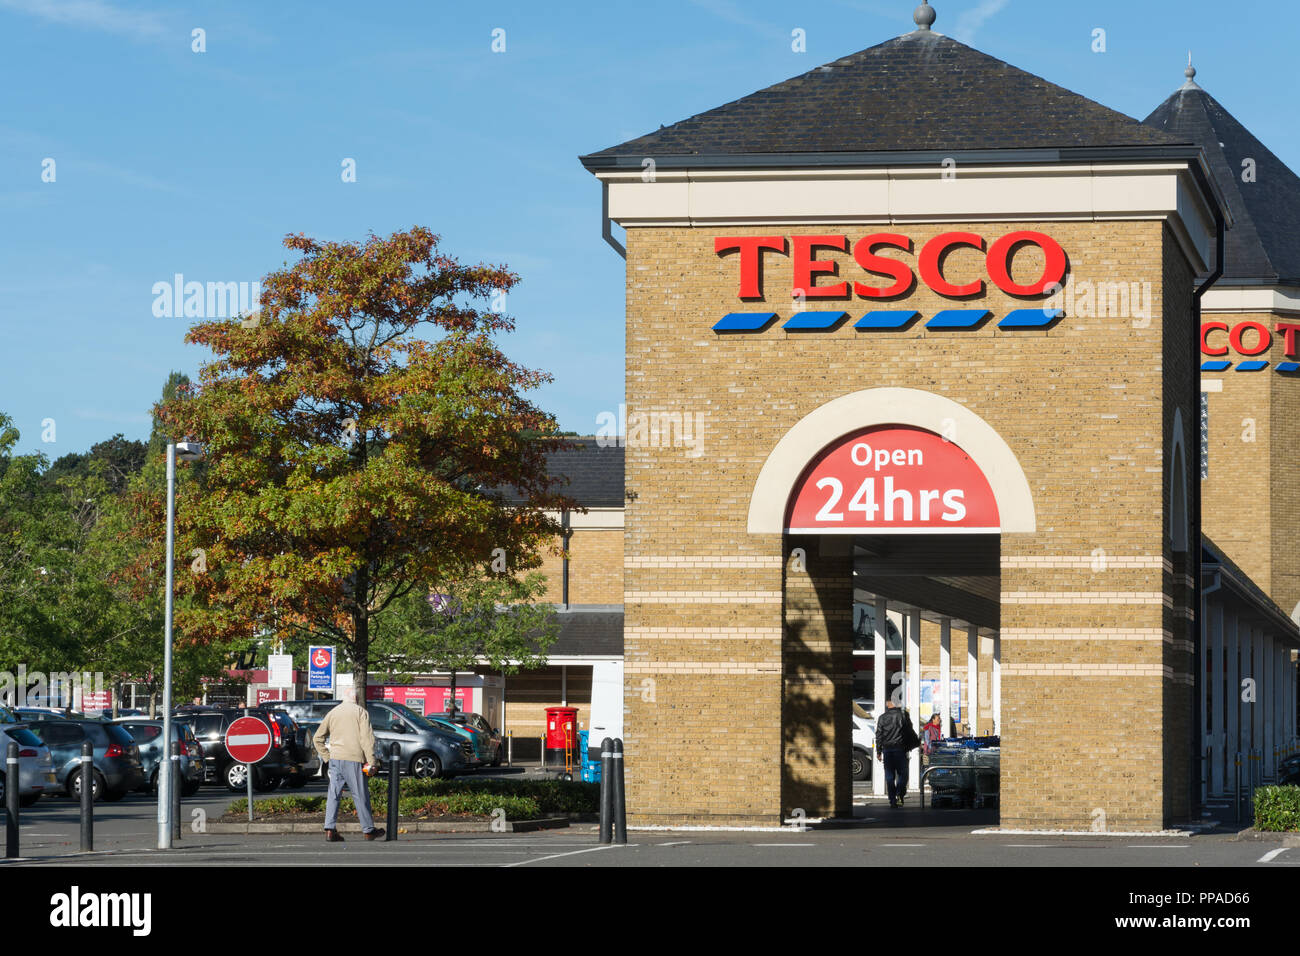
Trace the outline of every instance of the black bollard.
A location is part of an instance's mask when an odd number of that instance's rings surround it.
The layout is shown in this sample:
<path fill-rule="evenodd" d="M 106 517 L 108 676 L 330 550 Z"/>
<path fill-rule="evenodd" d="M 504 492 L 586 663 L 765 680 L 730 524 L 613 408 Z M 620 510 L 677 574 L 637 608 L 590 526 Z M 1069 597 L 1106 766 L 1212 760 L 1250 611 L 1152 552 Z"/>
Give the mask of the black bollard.
<path fill-rule="evenodd" d="M 174 841 L 182 838 L 181 813 L 181 759 L 179 753 L 179 743 L 173 740 L 170 770 L 170 778 L 172 813 L 172 832 Z"/>
<path fill-rule="evenodd" d="M 599 843 L 608 844 L 612 842 L 613 821 L 613 741 L 607 737 L 601 741 L 601 776 L 599 822 Z"/>
<path fill-rule="evenodd" d="M 624 760 L 623 743 L 619 737 L 613 740 L 612 765 L 614 784 L 612 791 L 614 818 L 614 832 L 613 843 L 617 845 L 625 845 L 627 841 L 625 798 Z"/>
<path fill-rule="evenodd" d="M 396 741 L 390 744 L 388 776 L 387 827 L 385 842 L 396 840 L 398 827 L 398 808 L 400 793 L 399 776 L 400 770 L 399 745 Z"/>
<path fill-rule="evenodd" d="M 19 758 L 19 748 L 16 742 L 10 741 L 7 748 L 5 782 L 6 786 L 5 797 L 6 821 L 6 858 L 15 858 L 20 855 L 19 830 L 20 767 Z"/>
<path fill-rule="evenodd" d="M 93 797 L 94 787 L 93 746 L 90 740 L 83 740 L 79 774 L 81 790 L 81 817 L 80 840 L 82 853 L 93 851 Z"/>

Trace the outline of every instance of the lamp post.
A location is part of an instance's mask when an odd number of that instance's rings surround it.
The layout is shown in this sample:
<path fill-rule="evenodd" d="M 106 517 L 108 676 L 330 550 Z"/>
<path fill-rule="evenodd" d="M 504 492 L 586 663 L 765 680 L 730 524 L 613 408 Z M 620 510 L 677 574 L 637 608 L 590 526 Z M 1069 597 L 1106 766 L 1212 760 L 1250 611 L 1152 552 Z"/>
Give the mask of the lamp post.
<path fill-rule="evenodd" d="M 173 778 L 171 702 L 172 698 L 173 602 L 174 559 L 175 460 L 197 461 L 204 455 L 200 444 L 187 441 L 167 444 L 167 506 L 164 662 L 163 709 L 163 748 L 158 770 L 158 849 L 170 849 L 172 845 L 173 814 L 172 788 L 176 783 Z"/>

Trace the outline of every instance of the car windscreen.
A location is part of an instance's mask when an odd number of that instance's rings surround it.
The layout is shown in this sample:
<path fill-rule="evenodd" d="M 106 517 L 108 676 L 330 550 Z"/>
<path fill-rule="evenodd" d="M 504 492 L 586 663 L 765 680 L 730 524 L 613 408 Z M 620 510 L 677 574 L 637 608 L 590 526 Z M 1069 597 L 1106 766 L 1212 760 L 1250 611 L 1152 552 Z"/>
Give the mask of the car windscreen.
<path fill-rule="evenodd" d="M 130 733 L 126 729 L 119 725 L 111 724 L 100 725 L 111 743 L 125 746 L 128 745 L 134 745 L 135 741 Z"/>
<path fill-rule="evenodd" d="M 196 734 L 202 736 L 207 736 L 219 733 L 222 728 L 223 716 L 218 713 L 192 716 L 188 718 L 193 727 Z"/>
<path fill-rule="evenodd" d="M 25 747 L 38 746 L 44 746 L 43 741 L 29 729 L 24 727 L 9 728 L 5 732 L 10 739 Z"/>
<path fill-rule="evenodd" d="M 4 705 L 0 705 L 0 723 L 15 723 L 19 721 L 18 716 L 10 709 Z"/>
<path fill-rule="evenodd" d="M 386 701 L 385 705 L 400 713 L 402 717 L 417 728 L 423 730 L 432 730 L 447 733 L 447 728 L 437 726 L 418 713 L 404 705 Z"/>
<path fill-rule="evenodd" d="M 148 724 L 123 724 L 117 726 L 123 726 L 137 742 L 148 742 L 161 735 L 162 729 L 160 725 Z"/>

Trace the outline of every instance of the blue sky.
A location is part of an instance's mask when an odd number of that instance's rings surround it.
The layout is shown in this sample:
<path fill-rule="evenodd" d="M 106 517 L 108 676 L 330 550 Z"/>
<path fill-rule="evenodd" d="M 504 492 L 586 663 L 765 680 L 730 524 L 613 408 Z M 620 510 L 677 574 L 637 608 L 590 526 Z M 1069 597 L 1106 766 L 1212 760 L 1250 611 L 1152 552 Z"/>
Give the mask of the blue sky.
<path fill-rule="evenodd" d="M 463 261 L 505 263 L 524 278 L 508 302 L 518 330 L 502 342 L 511 359 L 552 372 L 556 381 L 532 396 L 568 429 L 591 434 L 601 411 L 616 410 L 623 393 L 623 261 L 600 239 L 600 187 L 575 158 L 715 106 L 910 30 L 914 0 L 838 0 L 816 3 L 663 0 L 654 4 L 385 2 L 169 3 L 116 0 L 0 0 L 0 406 L 23 430 L 22 449 L 57 457 L 115 434 L 146 438 L 149 408 L 172 368 L 195 374 L 206 353 L 183 342 L 187 320 L 153 315 L 153 284 L 181 272 L 189 282 L 253 282 L 287 260 L 280 239 L 289 232 L 342 241 L 424 224 L 443 236 L 443 248 Z M 1300 167 L 1300 127 L 1288 116 L 1297 91 L 1294 38 L 1300 34 L 1300 5 L 1256 2 L 1032 3 L 1027 0 L 936 0 L 937 30 L 1140 119 L 1179 85 L 1190 48 L 1201 84 L 1294 169 Z M 343 159 L 356 161 L 356 182 L 341 181 Z M 791 32 L 806 32 L 806 53 L 792 52 Z M 206 53 L 192 52 L 194 28 L 205 30 Z M 1097 28 L 1106 30 L 1106 52 L 1091 50 Z M 41 441 L 44 419 L 55 420 L 55 441 Z M 55 182 L 42 182 L 42 163 L 54 159 Z M 495 29 L 504 30 L 505 52 L 492 52 Z"/>

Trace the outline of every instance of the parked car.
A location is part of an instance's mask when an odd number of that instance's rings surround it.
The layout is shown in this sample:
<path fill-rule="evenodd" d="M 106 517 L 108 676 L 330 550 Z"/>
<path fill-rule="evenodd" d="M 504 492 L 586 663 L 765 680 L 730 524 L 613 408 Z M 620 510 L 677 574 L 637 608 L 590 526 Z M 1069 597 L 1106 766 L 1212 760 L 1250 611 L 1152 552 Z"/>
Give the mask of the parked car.
<path fill-rule="evenodd" d="M 19 746 L 19 802 L 22 807 L 32 806 L 43 793 L 53 791 L 57 786 L 50 749 L 25 725 L 6 724 L 0 728 L 0 761 L 7 757 L 9 741 Z M 0 807 L 5 805 L 8 782 L 4 764 L 0 762 Z"/>
<path fill-rule="evenodd" d="M 16 723 L 20 722 L 19 718 L 12 709 L 4 705 L 0 704 L 0 724 L 12 723 Z"/>
<path fill-rule="evenodd" d="M 124 727 L 135 741 L 139 749 L 146 782 L 141 788 L 151 793 L 156 793 L 159 767 L 163 753 L 162 741 L 163 723 L 162 719 L 151 719 L 129 716 L 119 718 L 111 723 Z M 181 788 L 182 797 L 190 797 L 196 793 L 204 780 L 203 750 L 189 725 L 183 721 L 174 718 L 172 722 L 173 737 L 178 745 Z"/>
<path fill-rule="evenodd" d="M 496 767 L 502 765 L 504 750 L 504 740 L 498 731 L 492 727 L 482 715 L 476 713 L 455 711 L 437 715 L 437 718 L 470 731 L 472 735 L 471 740 L 477 757 L 480 763 Z"/>
<path fill-rule="evenodd" d="M 388 760 L 389 744 L 396 742 L 399 746 L 399 757 L 403 771 L 417 778 L 449 778 L 471 767 L 475 760 L 473 744 L 462 736 L 443 726 L 437 725 L 405 706 L 387 701 L 369 701 L 366 706 L 376 738 L 377 759 Z"/>
<path fill-rule="evenodd" d="M 93 719 L 80 712 L 66 712 L 62 709 L 46 707 L 18 707 L 13 710 L 20 721 L 29 722 L 42 721 L 54 719 L 65 719 L 86 720 Z"/>
<path fill-rule="evenodd" d="M 232 722 L 244 715 L 244 711 L 223 709 L 198 710 L 188 709 L 173 714 L 173 718 L 182 720 L 191 726 L 203 752 L 205 782 L 224 785 L 233 791 L 242 792 L 247 786 L 247 766 L 232 759 L 225 745 L 226 732 Z M 253 781 L 254 790 L 268 792 L 275 789 L 285 777 L 301 771 L 294 758 L 294 744 L 285 735 L 285 725 L 260 710 L 252 709 L 248 714 L 267 726 L 272 736 L 272 746 L 266 757 L 255 766 Z"/>
<path fill-rule="evenodd" d="M 484 764 L 475 741 L 476 734 L 470 728 L 452 721 L 444 714 L 429 714 L 420 716 L 436 727 L 460 738 L 469 743 L 472 755 L 467 763 L 470 768 L 476 768 Z"/>
<path fill-rule="evenodd" d="M 318 775 L 321 769 L 321 761 L 313 745 L 306 726 L 298 722 L 292 715 L 280 706 L 285 702 L 262 705 L 255 709 L 270 716 L 278 723 L 283 737 L 288 741 L 294 767 L 282 778 L 282 782 L 296 789 L 305 786 L 310 777 Z M 312 734 L 319 721 L 311 725 Z"/>
<path fill-rule="evenodd" d="M 146 781 L 137 745 L 125 729 L 114 724 L 90 720 L 50 719 L 27 725 L 51 751 L 57 784 L 70 796 L 79 797 L 81 785 L 81 755 L 83 742 L 88 739 L 92 742 L 93 800 L 115 801 L 142 786 Z"/>
<path fill-rule="evenodd" d="M 866 780 L 872 777 L 873 768 L 875 719 L 855 701 L 853 707 L 852 718 L 852 756 L 851 775 L 854 780 Z"/>

